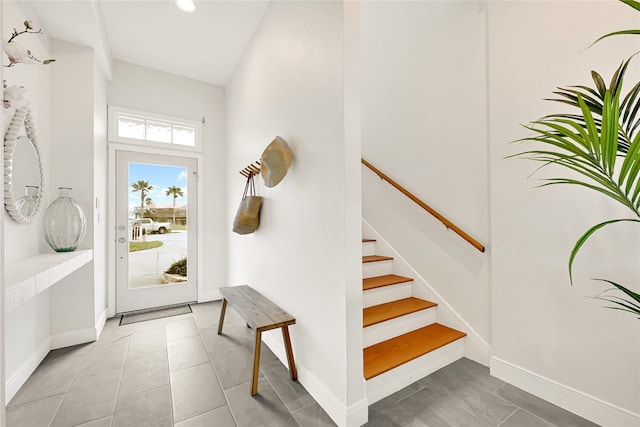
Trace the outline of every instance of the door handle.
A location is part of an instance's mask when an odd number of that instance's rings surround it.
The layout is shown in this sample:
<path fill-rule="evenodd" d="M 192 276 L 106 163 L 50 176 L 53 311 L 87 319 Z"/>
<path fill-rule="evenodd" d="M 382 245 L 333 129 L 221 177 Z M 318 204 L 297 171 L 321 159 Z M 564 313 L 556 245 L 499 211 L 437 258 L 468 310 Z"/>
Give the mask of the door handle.
<path fill-rule="evenodd" d="M 126 238 L 122 237 L 118 239 L 119 244 L 120 243 L 124 243 L 126 242 Z"/>

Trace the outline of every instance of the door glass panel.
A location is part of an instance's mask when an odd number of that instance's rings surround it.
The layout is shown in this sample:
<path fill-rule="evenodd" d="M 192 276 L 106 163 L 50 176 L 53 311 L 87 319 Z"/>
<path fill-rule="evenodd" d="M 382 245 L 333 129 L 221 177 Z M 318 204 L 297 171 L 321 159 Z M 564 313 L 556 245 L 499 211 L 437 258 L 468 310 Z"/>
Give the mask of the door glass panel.
<path fill-rule="evenodd" d="M 187 168 L 183 167 L 131 162 L 128 164 L 129 200 L 129 289 L 153 286 L 179 285 L 187 282 L 188 225 L 187 218 Z"/>

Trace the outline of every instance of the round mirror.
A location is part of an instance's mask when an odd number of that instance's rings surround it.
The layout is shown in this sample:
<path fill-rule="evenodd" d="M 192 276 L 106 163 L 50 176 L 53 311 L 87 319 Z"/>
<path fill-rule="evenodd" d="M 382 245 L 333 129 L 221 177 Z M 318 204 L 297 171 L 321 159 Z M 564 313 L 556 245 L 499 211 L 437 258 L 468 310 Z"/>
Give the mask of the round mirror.
<path fill-rule="evenodd" d="M 28 224 L 34 221 L 41 209 L 44 192 L 44 179 L 42 159 L 36 139 L 33 121 L 28 108 L 17 108 L 5 134 L 4 143 L 4 174 L 5 186 L 4 199 L 6 211 L 15 222 L 22 224 Z M 26 136 L 21 134 L 22 129 L 26 129 Z"/>

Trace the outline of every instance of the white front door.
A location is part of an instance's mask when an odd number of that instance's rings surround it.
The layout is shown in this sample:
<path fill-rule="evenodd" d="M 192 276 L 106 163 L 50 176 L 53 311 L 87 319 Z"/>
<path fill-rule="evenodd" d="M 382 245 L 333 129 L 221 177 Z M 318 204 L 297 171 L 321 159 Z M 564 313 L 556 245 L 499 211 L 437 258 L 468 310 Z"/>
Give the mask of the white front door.
<path fill-rule="evenodd" d="M 118 150 L 116 154 L 116 312 L 120 313 L 195 301 L 197 297 L 197 237 L 196 230 L 197 160 L 190 158 Z"/>

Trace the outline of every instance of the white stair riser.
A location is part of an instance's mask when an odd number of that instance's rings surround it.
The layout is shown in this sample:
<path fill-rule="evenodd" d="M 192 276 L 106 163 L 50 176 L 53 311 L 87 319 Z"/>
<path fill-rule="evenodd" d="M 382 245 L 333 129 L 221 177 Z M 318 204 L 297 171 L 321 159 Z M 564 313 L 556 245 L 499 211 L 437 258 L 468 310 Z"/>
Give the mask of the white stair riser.
<path fill-rule="evenodd" d="M 376 288 L 364 291 L 363 296 L 363 307 L 365 308 L 401 299 L 412 297 L 412 281 L 398 284 Z"/>
<path fill-rule="evenodd" d="M 362 245 L 362 255 L 365 256 L 375 255 L 376 246 L 376 242 L 372 242 L 363 242 Z"/>
<path fill-rule="evenodd" d="M 380 261 L 363 263 L 363 278 L 367 278 L 392 274 L 392 260 L 383 260 L 385 261 Z"/>
<path fill-rule="evenodd" d="M 363 347 L 367 347 L 432 324 L 436 322 L 436 306 L 431 308 L 412 313 L 406 315 L 373 325 L 364 328 L 363 337 Z"/>
<path fill-rule="evenodd" d="M 431 352 L 366 381 L 366 392 L 369 406 L 385 397 L 390 395 L 463 357 L 464 349 L 464 338 L 462 338 Z"/>

